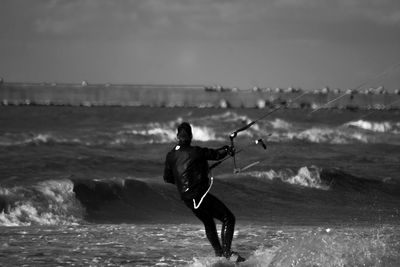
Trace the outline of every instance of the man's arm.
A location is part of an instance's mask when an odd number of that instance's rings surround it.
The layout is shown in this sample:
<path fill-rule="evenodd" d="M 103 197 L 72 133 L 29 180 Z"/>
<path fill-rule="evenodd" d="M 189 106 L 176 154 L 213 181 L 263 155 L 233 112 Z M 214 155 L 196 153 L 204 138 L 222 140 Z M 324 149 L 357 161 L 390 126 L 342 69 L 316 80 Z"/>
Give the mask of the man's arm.
<path fill-rule="evenodd" d="M 231 147 L 227 145 L 217 149 L 203 148 L 202 149 L 203 154 L 204 154 L 206 159 L 209 160 L 219 160 L 225 158 L 228 154 L 231 155 L 234 153 L 234 149 Z"/>

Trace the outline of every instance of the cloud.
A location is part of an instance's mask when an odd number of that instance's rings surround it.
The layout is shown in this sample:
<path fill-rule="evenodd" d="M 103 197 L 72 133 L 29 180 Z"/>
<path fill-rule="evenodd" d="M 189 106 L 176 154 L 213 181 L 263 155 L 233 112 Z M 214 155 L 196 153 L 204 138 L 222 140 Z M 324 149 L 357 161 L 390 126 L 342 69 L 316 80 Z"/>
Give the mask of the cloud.
<path fill-rule="evenodd" d="M 147 36 L 160 34 L 187 35 L 193 36 L 197 34 L 209 36 L 216 36 L 222 32 L 230 31 L 234 33 L 234 29 L 229 31 L 229 27 L 237 25 L 241 23 L 256 22 L 266 9 L 262 5 L 263 1 L 258 1 L 246 3 L 242 1 L 184 0 L 142 0 L 120 1 L 98 0 L 81 0 L 77 1 L 61 0 L 44 0 L 42 8 L 37 8 L 33 23 L 35 32 L 39 34 L 60 36 L 65 35 L 86 35 L 97 34 L 100 28 L 104 34 L 119 32 L 123 35 L 143 34 Z"/>
<path fill-rule="evenodd" d="M 9 5 L 15 6 L 10 15 L 5 12 L 0 18 L 0 28 L 13 16 L 23 14 L 25 18 L 15 20 L 14 29 L 20 31 L 20 36 L 35 35 L 39 38 L 55 38 L 96 40 L 101 39 L 111 40 L 118 39 L 142 39 L 146 38 L 159 40 L 163 39 L 180 40 L 263 40 L 275 38 L 313 40 L 317 41 L 326 38 L 332 32 L 332 39 L 340 40 L 342 32 L 346 39 L 349 35 L 346 30 L 350 24 L 356 30 L 371 26 L 380 27 L 381 32 L 385 32 L 386 27 L 400 26 L 400 0 L 275 0 L 271 1 L 257 0 L 246 1 L 236 0 L 129 0 L 120 1 L 100 0 L 43 0 L 32 3 L 20 0 L 4 0 Z M 31 32 L 27 32 L 27 25 L 31 25 Z M 12 34 L 11 30 L 5 30 L 8 35 Z M 334 28 L 344 29 L 339 31 Z"/>
<path fill-rule="evenodd" d="M 273 4 L 278 7 L 314 7 L 322 5 L 324 5 L 324 1 L 322 0 L 321 1 L 317 0 L 276 0 L 272 2 L 274 3 Z"/>
<path fill-rule="evenodd" d="M 138 16 L 134 9 L 128 5 L 122 4 L 123 2 L 100 0 L 81 0 L 77 1 L 61 0 L 51 0 L 46 2 L 43 8 L 37 11 L 37 15 L 33 23 L 35 32 L 45 35 L 68 36 L 92 36 L 101 33 L 105 35 L 109 34 L 114 35 L 120 30 L 126 29 L 127 25 L 131 25 L 137 20 Z"/>
<path fill-rule="evenodd" d="M 39 33 L 62 34 L 70 32 L 74 30 L 80 26 L 90 21 L 89 17 L 84 14 L 88 12 L 89 4 L 94 2 L 85 0 L 80 2 L 76 1 L 50 0 L 43 7 L 42 11 L 34 21 L 35 31 Z"/>
<path fill-rule="evenodd" d="M 394 11 L 388 16 L 384 18 L 384 22 L 388 22 L 387 23 L 395 25 L 400 26 L 400 10 L 396 10 Z"/>
<path fill-rule="evenodd" d="M 400 28 L 400 8 L 398 9 L 393 9 L 389 10 L 383 9 L 371 9 L 364 12 L 363 15 L 368 19 L 382 25 L 391 26 L 395 26 Z"/>
<path fill-rule="evenodd" d="M 366 20 L 372 23 L 396 26 L 400 26 L 400 1 L 396 0 L 337 0 L 333 1 L 327 0 L 275 0 L 273 3 L 276 8 L 285 9 L 291 9 L 295 8 L 301 15 L 302 19 L 306 19 L 307 14 L 303 13 L 304 10 L 313 11 L 307 15 L 310 16 L 314 16 L 323 22 L 325 18 L 330 20 L 343 21 Z"/>

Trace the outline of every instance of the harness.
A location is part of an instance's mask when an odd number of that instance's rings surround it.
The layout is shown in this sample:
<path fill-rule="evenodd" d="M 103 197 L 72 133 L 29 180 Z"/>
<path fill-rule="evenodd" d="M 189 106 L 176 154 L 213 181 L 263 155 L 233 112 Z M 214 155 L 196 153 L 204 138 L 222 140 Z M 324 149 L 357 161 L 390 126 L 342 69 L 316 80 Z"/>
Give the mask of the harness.
<path fill-rule="evenodd" d="M 200 206 L 203 200 L 206 196 L 210 190 L 213 184 L 213 178 L 211 175 L 210 180 L 210 184 L 207 190 L 200 199 L 199 203 L 196 206 L 196 202 L 194 198 L 193 200 L 193 203 L 194 209 L 198 209 Z"/>

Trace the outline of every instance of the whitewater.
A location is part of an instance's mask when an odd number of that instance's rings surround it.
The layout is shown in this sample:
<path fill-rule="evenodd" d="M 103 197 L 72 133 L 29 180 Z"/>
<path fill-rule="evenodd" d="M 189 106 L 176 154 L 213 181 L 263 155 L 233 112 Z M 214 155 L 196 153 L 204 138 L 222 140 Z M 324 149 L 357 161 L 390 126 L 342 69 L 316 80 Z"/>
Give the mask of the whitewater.
<path fill-rule="evenodd" d="M 0 106 L 0 266 L 235 266 L 221 258 L 214 257 L 201 224 L 180 201 L 175 187 L 164 183 L 162 177 L 165 155 L 176 143 L 176 126 L 184 120 L 192 124 L 195 145 L 217 148 L 229 143 L 229 134 L 259 117 L 265 111 L 257 109 L 169 108 L 125 107 Z M 232 160 L 228 159 L 213 170 L 214 182 L 211 193 L 217 196 L 234 212 L 237 222 L 232 248 L 249 259 L 240 266 L 400 266 L 400 149 L 400 114 L 399 110 L 379 111 L 321 110 L 312 114 L 307 110 L 282 109 L 239 134 L 236 140 L 237 149 L 243 150 L 237 155 L 238 167 L 252 166 L 240 173 L 234 175 Z M 268 150 L 261 149 L 254 141 L 263 138 Z"/>

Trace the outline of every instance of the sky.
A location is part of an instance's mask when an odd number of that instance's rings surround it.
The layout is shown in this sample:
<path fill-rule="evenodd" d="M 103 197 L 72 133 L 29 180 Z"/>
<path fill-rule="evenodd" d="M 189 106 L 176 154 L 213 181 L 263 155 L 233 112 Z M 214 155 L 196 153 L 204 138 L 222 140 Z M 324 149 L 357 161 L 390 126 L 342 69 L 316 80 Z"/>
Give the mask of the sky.
<path fill-rule="evenodd" d="M 304 89 L 329 88 L 353 89 L 364 83 L 368 86 L 384 86 L 389 90 L 400 89 L 400 0 L 394 0 L 73 0 L 1 0 L 0 13 L 0 76 L 7 82 L 40 82 L 79 83 L 84 80 L 90 83 L 181 84 L 219 85 L 247 89 L 255 86 L 276 88 L 299 87 Z"/>

